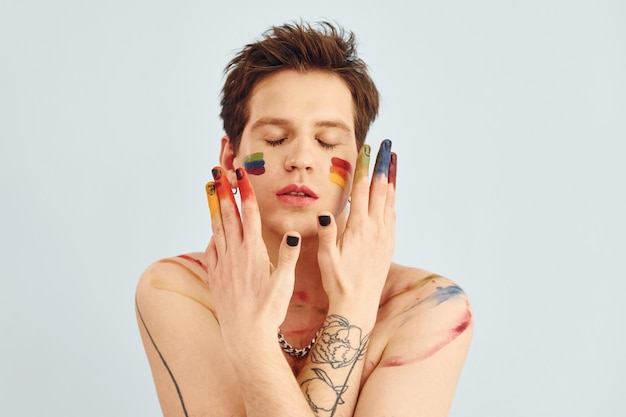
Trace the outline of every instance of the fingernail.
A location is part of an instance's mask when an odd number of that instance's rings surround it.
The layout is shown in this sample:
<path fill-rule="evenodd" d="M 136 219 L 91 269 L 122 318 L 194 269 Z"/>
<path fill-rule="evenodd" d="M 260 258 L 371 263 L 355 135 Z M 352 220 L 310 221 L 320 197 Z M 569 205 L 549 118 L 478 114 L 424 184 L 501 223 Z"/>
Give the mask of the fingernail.
<path fill-rule="evenodd" d="M 295 236 L 292 236 L 288 235 L 286 239 L 286 242 L 288 246 L 293 247 L 297 246 L 299 242 L 299 237 Z"/>
<path fill-rule="evenodd" d="M 382 143 L 384 149 L 389 152 L 391 149 L 392 144 L 391 140 L 387 139 L 384 139 Z"/>
<path fill-rule="evenodd" d="M 237 168 L 235 172 L 236 172 L 236 176 L 239 181 L 243 179 L 243 173 L 241 168 Z"/>
<path fill-rule="evenodd" d="M 370 145 L 364 145 L 364 154 L 368 157 L 370 157 L 371 152 L 371 148 Z"/>
<path fill-rule="evenodd" d="M 212 182 L 210 182 L 206 184 L 206 191 L 208 195 L 215 195 L 216 190 L 215 188 L 215 184 Z"/>
<path fill-rule="evenodd" d="M 219 180 L 221 177 L 221 173 L 219 169 L 215 168 L 212 169 L 212 174 L 215 180 Z"/>
<path fill-rule="evenodd" d="M 327 215 L 320 215 L 318 218 L 319 224 L 324 227 L 329 225 L 331 222 L 331 217 Z"/>

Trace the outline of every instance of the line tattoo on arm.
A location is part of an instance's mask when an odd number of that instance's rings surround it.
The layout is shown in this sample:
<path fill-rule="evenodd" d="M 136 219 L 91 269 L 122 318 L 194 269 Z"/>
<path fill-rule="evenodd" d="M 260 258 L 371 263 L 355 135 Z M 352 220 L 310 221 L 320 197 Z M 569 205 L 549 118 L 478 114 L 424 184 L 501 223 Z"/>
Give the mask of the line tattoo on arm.
<path fill-rule="evenodd" d="M 188 417 L 188 415 L 184 401 L 182 395 L 180 388 L 171 370 L 157 346 L 150 332 L 147 327 L 137 303 L 137 301 L 135 298 L 135 303 L 137 312 L 144 329 L 167 371 L 169 374 L 173 382 L 182 407 L 183 412 L 185 417 Z"/>
<path fill-rule="evenodd" d="M 348 389 L 348 382 L 357 362 L 364 358 L 370 334 L 362 336 L 362 329 L 357 326 L 351 325 L 347 319 L 339 315 L 328 315 L 317 342 L 312 350 L 310 359 L 312 363 L 322 365 L 330 365 L 332 369 L 349 368 L 343 383 L 335 383 L 324 369 L 315 366 L 310 370 L 316 375 L 303 381 L 300 385 L 310 406 L 315 413 L 324 412 L 329 412 L 331 417 L 335 414 L 339 405 L 344 403 L 342 396 Z M 314 390 L 315 399 L 310 396 Z"/>

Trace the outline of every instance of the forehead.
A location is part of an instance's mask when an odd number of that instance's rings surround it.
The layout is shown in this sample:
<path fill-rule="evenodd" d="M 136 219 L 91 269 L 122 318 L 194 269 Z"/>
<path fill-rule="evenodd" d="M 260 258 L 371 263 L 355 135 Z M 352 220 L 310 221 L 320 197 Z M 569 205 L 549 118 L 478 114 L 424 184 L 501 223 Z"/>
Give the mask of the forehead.
<path fill-rule="evenodd" d="M 352 133 L 354 129 L 354 104 L 351 93 L 346 83 L 336 74 L 321 70 L 314 70 L 303 72 L 292 70 L 284 70 L 265 77 L 258 82 L 253 89 L 248 103 L 249 109 L 248 127 L 255 124 L 259 119 L 278 119 L 285 120 L 294 125 L 303 124 L 317 124 L 329 122 L 344 124 Z"/>

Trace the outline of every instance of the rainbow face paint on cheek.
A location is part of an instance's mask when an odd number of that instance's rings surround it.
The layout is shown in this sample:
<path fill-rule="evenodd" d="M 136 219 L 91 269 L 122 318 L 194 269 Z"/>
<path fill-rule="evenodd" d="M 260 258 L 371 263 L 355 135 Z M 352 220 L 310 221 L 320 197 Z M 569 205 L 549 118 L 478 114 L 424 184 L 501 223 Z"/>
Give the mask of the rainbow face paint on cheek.
<path fill-rule="evenodd" d="M 330 177 L 329 175 L 330 181 L 336 184 L 345 190 L 347 183 L 352 172 L 352 168 L 349 162 L 337 157 L 331 158 Z"/>
<path fill-rule="evenodd" d="M 265 163 L 263 157 L 263 152 L 258 152 L 247 156 L 244 161 L 244 168 L 248 174 L 255 175 L 260 175 L 266 172 L 264 167 Z"/>

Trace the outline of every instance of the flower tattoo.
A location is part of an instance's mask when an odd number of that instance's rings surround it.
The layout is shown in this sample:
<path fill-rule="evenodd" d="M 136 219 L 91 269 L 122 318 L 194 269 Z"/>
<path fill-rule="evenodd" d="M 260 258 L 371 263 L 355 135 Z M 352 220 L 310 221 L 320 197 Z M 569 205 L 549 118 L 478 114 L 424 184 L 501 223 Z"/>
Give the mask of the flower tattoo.
<path fill-rule="evenodd" d="M 364 353 L 367 338 L 362 338 L 362 332 L 360 328 L 352 325 L 343 317 L 336 315 L 330 315 L 327 319 L 320 336 L 319 341 L 315 346 L 311 354 L 311 360 L 315 363 L 326 363 L 331 365 L 334 369 L 346 366 L 360 359 Z"/>

